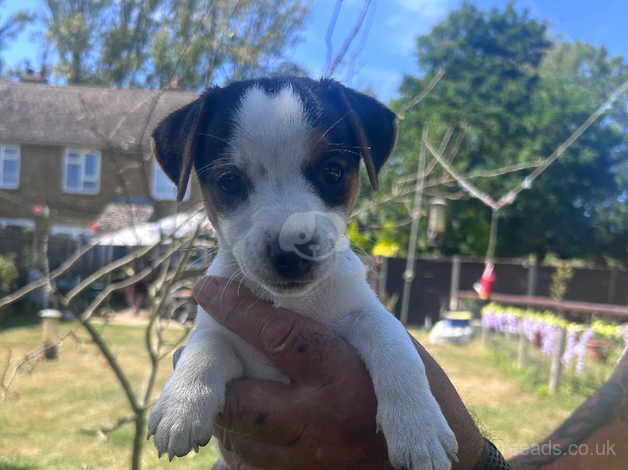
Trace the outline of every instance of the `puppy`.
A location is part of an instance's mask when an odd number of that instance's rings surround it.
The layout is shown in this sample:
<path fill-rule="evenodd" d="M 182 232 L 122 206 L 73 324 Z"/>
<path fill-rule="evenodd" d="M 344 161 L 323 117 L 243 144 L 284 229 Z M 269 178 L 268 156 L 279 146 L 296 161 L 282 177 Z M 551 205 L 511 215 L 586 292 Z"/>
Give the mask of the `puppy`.
<path fill-rule="evenodd" d="M 376 100 L 327 79 L 316 81 L 304 78 L 286 77 L 236 82 L 224 88 L 212 88 L 195 101 L 166 117 L 153 132 L 153 152 L 166 173 L 178 185 L 179 197 L 183 197 L 193 165 L 201 184 L 206 210 L 219 238 L 219 251 L 207 273 L 228 278 L 242 276 L 242 282 L 259 297 L 324 323 L 356 348 L 370 373 L 378 403 L 376 423 L 386 439 L 389 458 L 394 468 L 423 469 L 447 469 L 458 451 L 455 437 L 430 391 L 423 363 L 401 324 L 385 309 L 367 283 L 363 265 L 349 247 L 345 234 L 345 222 L 358 196 L 360 160 L 364 161 L 371 185 L 376 188 L 378 172 L 391 153 L 396 140 L 396 118 L 392 112 Z M 265 357 L 200 309 L 188 343 L 151 414 L 149 428 L 159 452 L 179 457 L 210 440 L 214 418 L 224 404 L 225 386 L 230 380 L 244 376 L 281 381 L 287 381 Z"/>

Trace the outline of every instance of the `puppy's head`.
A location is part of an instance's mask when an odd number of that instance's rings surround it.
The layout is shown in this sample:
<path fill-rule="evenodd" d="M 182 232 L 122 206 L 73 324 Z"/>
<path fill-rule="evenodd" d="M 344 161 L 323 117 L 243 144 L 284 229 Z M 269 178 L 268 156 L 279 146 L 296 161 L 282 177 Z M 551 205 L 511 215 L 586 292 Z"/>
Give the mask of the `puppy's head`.
<path fill-rule="evenodd" d="M 166 117 L 153 133 L 155 155 L 165 172 L 178 186 L 180 198 L 184 194 L 193 165 L 201 184 L 208 214 L 218 233 L 222 249 L 230 250 L 239 268 L 247 278 L 274 294 L 301 293 L 313 286 L 330 271 L 337 253 L 348 246 L 345 236 L 346 220 L 358 195 L 360 159 L 364 162 L 372 185 L 376 188 L 378 172 L 392 151 L 396 138 L 395 115 L 375 99 L 345 87 L 334 81 L 287 77 L 236 82 L 224 88 L 212 88 L 195 101 Z"/>

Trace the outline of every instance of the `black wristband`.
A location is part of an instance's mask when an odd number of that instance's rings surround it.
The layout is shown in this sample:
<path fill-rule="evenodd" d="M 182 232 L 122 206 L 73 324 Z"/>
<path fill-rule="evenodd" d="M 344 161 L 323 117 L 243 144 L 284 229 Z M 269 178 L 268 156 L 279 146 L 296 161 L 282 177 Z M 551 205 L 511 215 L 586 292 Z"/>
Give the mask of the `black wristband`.
<path fill-rule="evenodd" d="M 474 470 L 512 470 L 510 464 L 506 461 L 501 453 L 492 442 L 485 438 L 484 439 L 484 447 L 479 461 L 474 468 Z"/>

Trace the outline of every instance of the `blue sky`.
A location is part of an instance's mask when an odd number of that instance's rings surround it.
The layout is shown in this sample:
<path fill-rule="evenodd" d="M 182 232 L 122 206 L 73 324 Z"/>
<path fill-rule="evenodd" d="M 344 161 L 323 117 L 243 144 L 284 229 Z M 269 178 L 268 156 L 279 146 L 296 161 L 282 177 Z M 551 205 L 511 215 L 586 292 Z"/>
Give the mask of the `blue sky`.
<path fill-rule="evenodd" d="M 460 4 L 460 0 L 374 0 L 368 17 L 369 33 L 356 62 L 357 66 L 349 76 L 346 69 L 339 74 L 338 78 L 358 88 L 370 88 L 383 100 L 387 101 L 396 95 L 398 85 L 403 74 L 419 74 L 419 66 L 414 56 L 414 38 L 419 34 L 427 33 L 432 27 Z M 535 18 L 545 20 L 549 25 L 551 34 L 569 40 L 578 40 L 591 43 L 597 46 L 605 45 L 613 55 L 628 57 L 628 0 L 607 0 L 594 2 L 589 0 L 519 0 L 514 3 L 519 8 L 527 8 Z M 321 75 L 325 65 L 325 32 L 336 0 L 312 0 L 312 12 L 302 36 L 304 40 L 289 52 L 289 57 L 303 66 L 315 77 Z M 39 50 L 33 45 L 32 33 L 26 32 L 3 53 L 4 60 L 10 65 L 27 58 L 36 63 Z M 354 21 L 362 4 L 362 0 L 345 0 L 334 38 L 334 43 L 337 49 Z M 36 0 L 10 0 L 0 5 L 0 17 L 4 18 L 8 13 L 20 7 L 35 10 L 40 3 Z M 508 2 L 495 0 L 476 0 L 476 4 L 483 9 L 503 6 Z M 354 46 L 361 42 L 359 37 Z"/>

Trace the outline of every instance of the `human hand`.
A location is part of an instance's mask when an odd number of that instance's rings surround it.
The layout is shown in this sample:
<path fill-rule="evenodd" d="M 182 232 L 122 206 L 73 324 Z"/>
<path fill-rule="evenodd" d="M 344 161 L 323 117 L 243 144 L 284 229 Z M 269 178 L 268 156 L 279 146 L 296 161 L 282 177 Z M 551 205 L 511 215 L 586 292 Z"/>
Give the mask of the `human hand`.
<path fill-rule="evenodd" d="M 224 410 L 216 417 L 214 430 L 225 459 L 231 469 L 247 470 L 257 468 L 343 469 L 347 468 L 376 469 L 390 468 L 383 435 L 376 430 L 377 405 L 370 377 L 356 351 L 324 325 L 286 310 L 274 307 L 255 298 L 244 288 L 228 288 L 224 279 L 204 277 L 195 288 L 195 298 L 217 321 L 240 336 L 268 357 L 292 381 L 289 385 L 253 379 L 239 379 L 228 385 Z M 483 444 L 482 438 L 447 377 L 426 352 L 416 345 L 425 363 L 432 389 L 460 444 L 458 468 L 472 468 L 479 457 Z"/>

